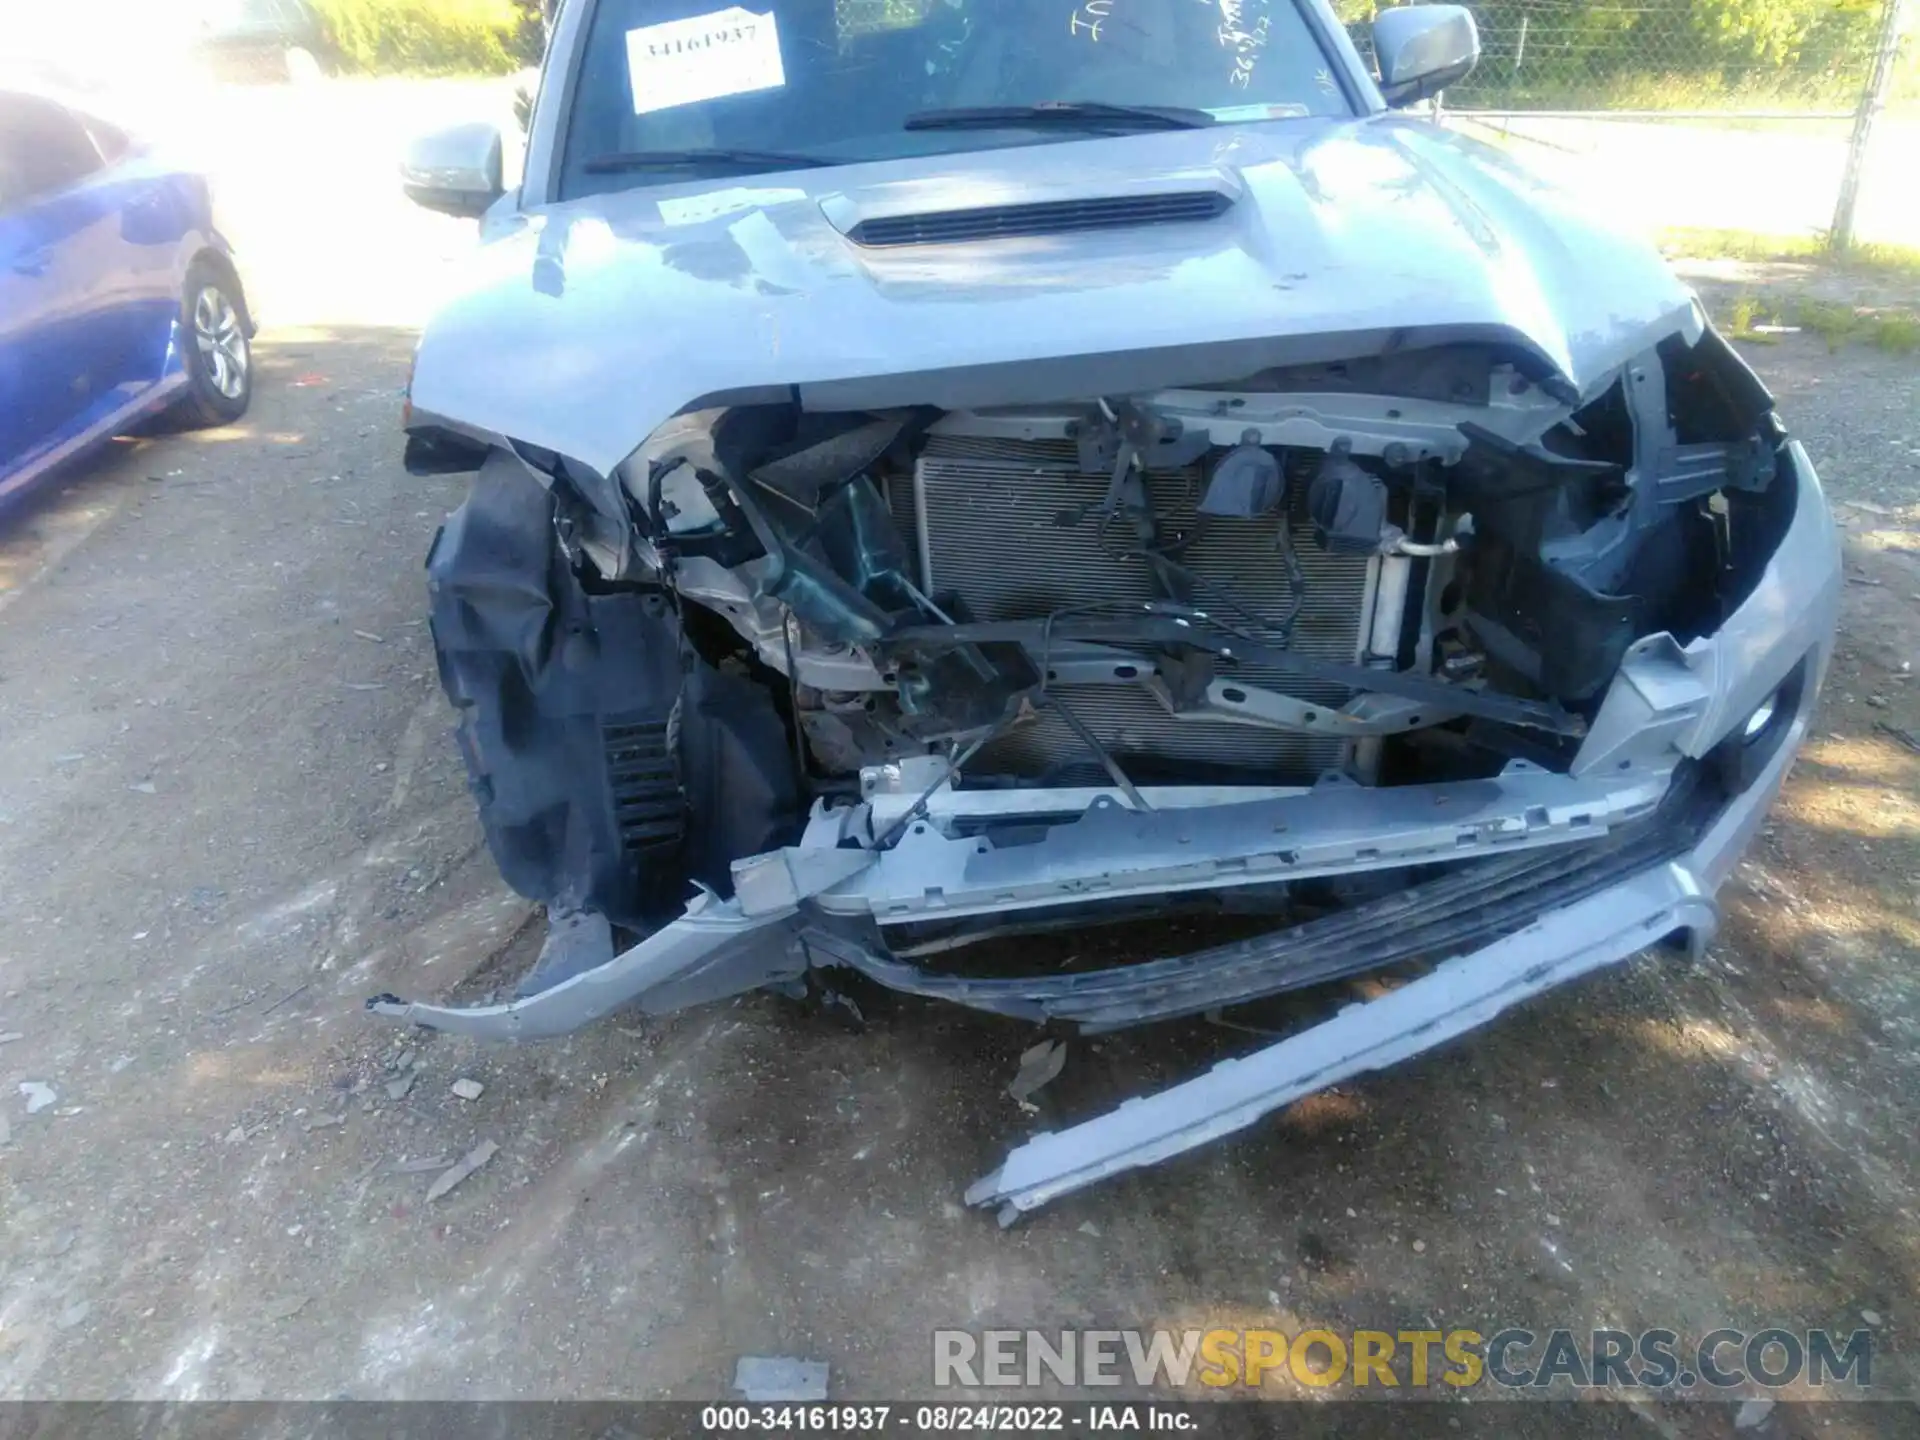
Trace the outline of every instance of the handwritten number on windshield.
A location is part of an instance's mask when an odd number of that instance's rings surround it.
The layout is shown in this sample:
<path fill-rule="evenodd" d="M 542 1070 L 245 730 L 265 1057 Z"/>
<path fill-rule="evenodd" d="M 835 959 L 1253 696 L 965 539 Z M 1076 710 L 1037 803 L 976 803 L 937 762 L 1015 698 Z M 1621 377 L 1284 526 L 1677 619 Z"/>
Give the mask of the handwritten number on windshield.
<path fill-rule="evenodd" d="M 1256 66 L 1268 41 L 1271 18 L 1266 12 L 1266 0 L 1219 0 L 1222 22 L 1218 33 L 1220 43 L 1232 52 L 1235 64 L 1228 80 L 1237 88 L 1248 89 Z M 1261 13 L 1250 21 L 1248 11 L 1257 5 Z"/>
<path fill-rule="evenodd" d="M 1085 34 L 1090 41 L 1097 43 L 1100 39 L 1102 24 L 1112 12 L 1113 0 L 1085 0 L 1084 4 L 1070 16 L 1069 31 L 1072 35 Z"/>
<path fill-rule="evenodd" d="M 1228 79 L 1233 88 L 1248 89 L 1255 70 L 1268 42 L 1271 22 L 1267 9 L 1270 0 L 1198 0 L 1202 5 L 1218 5 L 1220 20 L 1217 32 L 1218 43 L 1231 55 L 1232 65 Z M 1084 0 L 1069 16 L 1069 34 L 1092 43 L 1100 43 L 1107 21 L 1113 17 L 1116 0 Z"/>

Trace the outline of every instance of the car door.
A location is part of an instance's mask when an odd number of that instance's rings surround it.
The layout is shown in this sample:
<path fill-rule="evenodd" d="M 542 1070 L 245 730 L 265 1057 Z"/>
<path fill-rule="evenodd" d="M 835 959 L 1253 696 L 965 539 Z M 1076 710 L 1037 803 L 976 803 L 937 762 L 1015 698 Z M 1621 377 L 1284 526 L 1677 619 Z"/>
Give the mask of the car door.
<path fill-rule="evenodd" d="M 38 211 L 37 166 L 27 128 L 12 123 L 11 97 L 0 93 L 0 478 L 6 474 L 55 431 L 59 418 L 69 411 L 68 398 L 76 373 L 59 351 L 58 333 L 61 317 L 54 249 Z"/>
<path fill-rule="evenodd" d="M 64 108 L 39 96 L 0 92 L 0 300 L 0 471 L 84 428 L 92 416 L 112 406 L 129 370 L 118 277 L 123 265 L 122 215 L 110 188 L 92 184 L 103 172 L 101 156 L 84 126 Z"/>
<path fill-rule="evenodd" d="M 102 170 L 84 183 L 96 208 L 111 211 L 118 225 L 100 237 L 101 282 L 94 298 L 99 347 L 96 353 L 95 381 L 131 393 L 155 383 L 165 371 L 175 321 L 180 314 L 182 281 L 180 266 L 183 242 L 210 209 L 204 179 L 169 167 L 116 127 L 90 115 L 73 112 L 102 158 Z"/>

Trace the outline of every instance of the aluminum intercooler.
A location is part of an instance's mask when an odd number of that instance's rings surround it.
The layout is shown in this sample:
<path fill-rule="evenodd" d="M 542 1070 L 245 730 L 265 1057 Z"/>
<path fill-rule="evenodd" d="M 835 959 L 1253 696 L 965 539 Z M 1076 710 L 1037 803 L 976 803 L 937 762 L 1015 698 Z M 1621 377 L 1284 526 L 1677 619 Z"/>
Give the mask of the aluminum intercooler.
<path fill-rule="evenodd" d="M 1120 543 L 1110 536 L 1103 548 L 1095 511 L 1104 498 L 1109 477 L 1081 471 L 1073 442 L 935 435 L 918 460 L 914 487 L 896 486 L 892 501 L 902 534 L 919 547 L 926 590 L 959 592 L 975 620 L 1037 619 L 1064 607 L 1162 598 L 1145 560 L 1119 555 Z M 1343 759 L 1344 741 L 1221 721 L 1173 718 L 1153 694 L 1136 684 L 1055 685 L 1054 692 L 1116 758 L 1160 779 L 1170 767 L 1253 773 L 1281 783 L 1306 782 Z M 1210 586 L 1194 603 L 1227 615 L 1220 587 L 1242 608 L 1275 623 L 1286 616 L 1289 588 L 1278 536 L 1280 516 L 1251 520 L 1204 517 L 1198 535 L 1177 557 Z M 1302 518 L 1304 484 L 1292 478 L 1286 520 L 1305 583 L 1305 604 L 1293 630 L 1292 649 L 1317 657 L 1351 662 L 1358 653 L 1372 562 L 1363 557 L 1327 555 L 1316 546 Z M 976 773 L 1011 773 L 1035 779 L 1095 758 L 1056 713 L 1047 711 L 992 743 L 969 768 Z M 1147 486 L 1163 531 L 1191 531 L 1204 477 L 1197 466 L 1149 473 Z M 1223 660 L 1219 674 L 1330 706 L 1343 702 L 1347 692 L 1259 666 L 1230 667 Z"/>

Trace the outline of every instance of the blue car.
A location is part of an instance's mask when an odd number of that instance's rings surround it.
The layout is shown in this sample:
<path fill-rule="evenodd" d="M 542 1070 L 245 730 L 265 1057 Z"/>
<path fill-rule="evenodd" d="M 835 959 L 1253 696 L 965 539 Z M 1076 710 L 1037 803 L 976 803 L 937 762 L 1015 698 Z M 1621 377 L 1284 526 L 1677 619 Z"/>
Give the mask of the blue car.
<path fill-rule="evenodd" d="M 0 89 L 0 508 L 75 455 L 162 414 L 187 424 L 230 424 L 246 413 L 252 393 L 252 320 L 230 247 L 214 227 L 209 187 L 203 176 L 176 168 L 122 130 L 44 93 Z"/>

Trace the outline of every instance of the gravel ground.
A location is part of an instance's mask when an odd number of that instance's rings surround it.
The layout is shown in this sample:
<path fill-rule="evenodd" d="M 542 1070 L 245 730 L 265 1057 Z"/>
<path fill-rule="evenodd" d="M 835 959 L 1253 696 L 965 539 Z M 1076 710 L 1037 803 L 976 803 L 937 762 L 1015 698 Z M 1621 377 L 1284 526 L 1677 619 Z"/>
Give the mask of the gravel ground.
<path fill-rule="evenodd" d="M 504 1050 L 377 1028 L 359 1010 L 370 992 L 443 993 L 529 955 L 538 925 L 492 873 L 463 787 L 422 621 L 421 555 L 463 482 L 403 475 L 394 426 L 411 334 L 342 325 L 261 336 L 262 393 L 242 426 L 120 446 L 0 534 L 0 1198 L 0 1397 L 720 1397 L 739 1354 L 798 1354 L 830 1361 L 836 1398 L 926 1394 L 935 1327 L 1139 1325 L 1416 1328 L 1870 1327 L 1882 1387 L 1915 1394 L 1903 1356 L 1920 1315 L 1915 1133 L 1920 1110 L 1920 757 L 1896 738 L 1920 727 L 1920 366 L 1799 336 L 1750 352 L 1826 476 L 1849 530 L 1848 629 L 1815 736 L 1766 837 L 1731 889 L 1729 925 L 1702 965 L 1652 955 L 1574 986 L 1443 1052 L 1299 1104 L 1229 1144 L 1090 1190 L 1005 1231 L 959 1207 L 960 1191 L 1022 1137 L 1245 1048 L 1249 1038 L 1201 1024 L 1080 1044 L 1030 1116 L 1005 1094 L 1027 1029 L 863 992 L 864 1027 L 762 995 L 663 1021 L 609 1023 L 560 1043 Z M 1513 1433 L 1730 1434 L 1720 1407 L 1514 1408 Z M 1865 1412 L 1775 1412 L 1768 1435 L 1915 1434 L 1920 1416 L 1892 1405 Z M 438 1168 L 488 1142 L 498 1152 L 450 1195 L 429 1198 Z"/>

